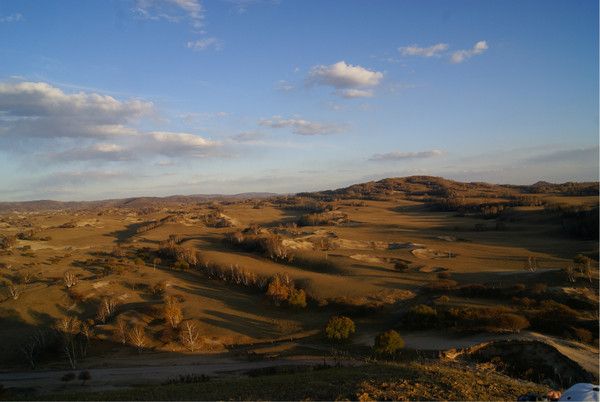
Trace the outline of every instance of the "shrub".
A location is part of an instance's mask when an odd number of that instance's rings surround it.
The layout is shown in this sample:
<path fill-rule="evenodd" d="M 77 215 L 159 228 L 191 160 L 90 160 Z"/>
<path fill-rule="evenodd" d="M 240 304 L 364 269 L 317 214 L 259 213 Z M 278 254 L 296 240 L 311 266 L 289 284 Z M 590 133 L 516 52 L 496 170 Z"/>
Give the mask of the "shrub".
<path fill-rule="evenodd" d="M 572 331 L 575 338 L 576 339 L 581 342 L 586 343 L 592 343 L 593 339 L 593 335 L 592 335 L 591 331 L 588 330 L 584 328 L 572 328 Z"/>
<path fill-rule="evenodd" d="M 354 334 L 356 329 L 354 322 L 350 318 L 343 316 L 333 316 L 328 322 L 325 328 L 325 332 L 326 336 L 329 340 L 338 342 L 347 340 Z"/>
<path fill-rule="evenodd" d="M 426 305 L 421 304 L 412 308 L 405 314 L 404 319 L 405 324 L 410 327 L 415 328 L 421 328 L 425 329 L 434 327 L 437 322 L 437 313 L 436 309 Z"/>
<path fill-rule="evenodd" d="M 307 305 L 306 300 L 306 296 L 305 291 L 301 289 L 297 290 L 298 289 L 292 289 L 288 299 L 288 304 L 293 307 L 305 308 Z"/>
<path fill-rule="evenodd" d="M 165 321 L 170 325 L 170 327 L 174 329 L 178 327 L 182 320 L 183 316 L 181 308 L 178 302 L 175 297 L 170 297 L 165 300 L 164 310 L 163 308 L 164 317 Z"/>
<path fill-rule="evenodd" d="M 177 260 L 173 266 L 173 269 L 178 270 L 183 270 L 181 271 L 189 270 L 190 266 L 186 261 L 180 259 L 178 260 Z"/>
<path fill-rule="evenodd" d="M 159 297 L 165 294 L 168 285 L 167 281 L 160 281 L 153 285 L 151 289 L 153 295 L 155 296 L 159 296 Z"/>
<path fill-rule="evenodd" d="M 8 250 L 12 248 L 16 245 L 17 241 L 17 237 L 13 235 L 5 235 L 7 236 L 2 236 L 0 239 L 0 249 Z"/>
<path fill-rule="evenodd" d="M 490 323 L 491 328 L 504 331 L 517 332 L 529 327 L 530 325 L 529 321 L 523 316 L 511 313 L 501 314 L 495 317 L 490 317 Z"/>
<path fill-rule="evenodd" d="M 439 297 L 434 301 L 437 303 L 448 303 L 450 300 L 449 296 L 443 295 Z"/>
<path fill-rule="evenodd" d="M 449 290 L 454 288 L 459 284 L 455 281 L 450 279 L 438 279 L 440 280 L 433 281 L 427 284 L 426 287 L 428 290 L 433 291 Z"/>
<path fill-rule="evenodd" d="M 392 330 L 388 330 L 378 335 L 375 339 L 374 349 L 375 353 L 382 355 L 392 355 L 396 353 L 400 349 L 404 348 L 404 341 L 400 335 L 396 331 Z"/>

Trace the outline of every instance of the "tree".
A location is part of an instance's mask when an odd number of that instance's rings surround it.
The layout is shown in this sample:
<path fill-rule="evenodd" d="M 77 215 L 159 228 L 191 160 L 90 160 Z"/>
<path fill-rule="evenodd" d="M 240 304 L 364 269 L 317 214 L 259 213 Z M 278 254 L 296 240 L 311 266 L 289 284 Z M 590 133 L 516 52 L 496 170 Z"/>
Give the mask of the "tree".
<path fill-rule="evenodd" d="M 117 299 L 113 297 L 104 297 L 101 301 L 98 310 L 97 315 L 97 319 L 103 323 L 106 323 L 116 312 L 119 303 Z"/>
<path fill-rule="evenodd" d="M 128 335 L 128 324 L 126 320 L 123 316 L 124 315 L 119 315 L 117 318 L 115 328 L 115 332 L 118 338 L 122 344 L 126 344 L 127 343 Z"/>
<path fill-rule="evenodd" d="M 63 317 L 57 321 L 55 328 L 59 334 L 62 341 L 62 348 L 66 358 L 71 368 L 75 369 L 77 361 L 77 355 L 76 340 L 81 328 L 81 322 L 75 317 Z"/>
<path fill-rule="evenodd" d="M 294 287 L 293 281 L 289 277 L 287 274 L 282 275 L 276 274 L 269 283 L 266 293 L 266 295 L 270 297 L 277 303 L 288 300 L 290 298 L 290 294 Z"/>
<path fill-rule="evenodd" d="M 529 256 L 525 262 L 524 267 L 524 269 L 529 271 L 534 272 L 539 268 L 539 265 L 536 257 L 532 256 Z"/>
<path fill-rule="evenodd" d="M 575 270 L 573 266 L 573 265 L 570 264 L 563 268 L 563 271 L 567 277 L 568 281 L 573 283 L 576 281 L 575 274 Z"/>
<path fill-rule="evenodd" d="M 18 285 L 11 282 L 7 282 L 6 285 L 10 297 L 14 300 L 18 300 L 22 292 L 22 287 Z"/>
<path fill-rule="evenodd" d="M 198 321 L 190 320 L 186 320 L 181 324 L 179 336 L 181 343 L 188 349 L 193 352 L 198 349 L 200 344 L 201 338 Z"/>
<path fill-rule="evenodd" d="M 32 369 L 36 368 L 38 359 L 40 355 L 46 347 L 47 343 L 47 335 L 45 331 L 38 330 L 28 338 L 21 348 L 21 351 L 24 357 Z"/>
<path fill-rule="evenodd" d="M 325 333 L 328 339 L 334 341 L 344 341 L 350 338 L 355 332 L 355 325 L 353 321 L 349 318 L 344 316 L 333 316 L 328 322 L 325 328 Z"/>
<path fill-rule="evenodd" d="M 181 308 L 179 304 L 175 298 L 171 296 L 166 299 L 164 308 L 163 313 L 164 311 L 164 318 L 167 323 L 174 329 L 178 327 L 182 320 L 183 316 Z"/>
<path fill-rule="evenodd" d="M 0 239 L 0 249 L 3 249 L 8 250 L 14 247 L 17 243 L 17 237 L 14 235 L 5 235 L 7 236 L 2 236 Z"/>
<path fill-rule="evenodd" d="M 157 258 L 154 258 L 152 262 L 153 262 L 153 269 L 156 270 L 156 266 L 161 264 L 162 260 L 160 258 L 156 257 Z"/>
<path fill-rule="evenodd" d="M 402 338 L 399 333 L 393 330 L 388 330 L 376 336 L 375 340 L 374 349 L 377 354 L 384 355 L 393 355 L 399 350 L 403 348 L 405 344 Z"/>
<path fill-rule="evenodd" d="M 302 289 L 292 289 L 289 296 L 288 301 L 289 305 L 293 307 L 305 308 L 307 306 L 306 297 L 305 291 Z"/>
<path fill-rule="evenodd" d="M 147 340 L 145 332 L 144 326 L 137 324 L 130 328 L 129 333 L 129 339 L 132 344 L 138 349 L 139 354 L 147 344 Z"/>
<path fill-rule="evenodd" d="M 63 281 L 66 287 L 70 288 L 78 283 L 78 279 L 76 274 L 72 271 L 66 271 L 63 276 Z"/>

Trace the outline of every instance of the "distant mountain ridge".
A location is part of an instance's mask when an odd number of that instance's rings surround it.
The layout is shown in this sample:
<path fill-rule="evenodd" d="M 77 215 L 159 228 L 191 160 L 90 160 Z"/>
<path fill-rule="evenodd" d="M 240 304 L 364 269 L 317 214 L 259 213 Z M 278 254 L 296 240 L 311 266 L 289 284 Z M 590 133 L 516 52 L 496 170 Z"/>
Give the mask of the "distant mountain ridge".
<path fill-rule="evenodd" d="M 333 190 L 327 190 L 312 192 L 302 192 L 294 195 L 316 198 L 358 198 L 382 196 L 392 193 L 401 193 L 407 196 L 421 196 L 425 195 L 441 197 L 474 196 L 479 193 L 485 196 L 507 194 L 545 194 L 549 193 L 578 196 L 587 195 L 591 196 L 599 194 L 599 182 L 578 182 L 550 183 L 543 180 L 530 185 L 493 184 L 482 182 L 461 182 L 434 176 L 409 176 L 405 177 L 390 178 L 357 184 Z M 232 195 L 212 194 L 176 195 L 161 197 L 151 197 L 147 196 L 93 201 L 65 201 L 43 200 L 12 202 L 0 202 L 0 212 L 15 211 L 26 211 L 93 208 L 98 207 L 121 207 L 140 208 L 150 206 L 165 206 L 206 201 L 216 201 L 262 199 L 283 195 L 267 192 L 247 192 Z"/>
<path fill-rule="evenodd" d="M 15 211 L 59 210 L 64 209 L 83 209 L 101 207 L 107 208 L 114 207 L 122 207 L 139 208 L 151 205 L 161 205 L 165 206 L 177 204 L 182 204 L 212 200 L 214 201 L 256 199 L 268 198 L 279 194 L 264 192 L 249 192 L 230 195 L 214 194 L 175 195 L 162 197 L 146 197 L 146 196 L 117 199 L 111 199 L 92 201 L 66 201 L 44 200 L 5 202 L 0 202 L 0 212 Z"/>

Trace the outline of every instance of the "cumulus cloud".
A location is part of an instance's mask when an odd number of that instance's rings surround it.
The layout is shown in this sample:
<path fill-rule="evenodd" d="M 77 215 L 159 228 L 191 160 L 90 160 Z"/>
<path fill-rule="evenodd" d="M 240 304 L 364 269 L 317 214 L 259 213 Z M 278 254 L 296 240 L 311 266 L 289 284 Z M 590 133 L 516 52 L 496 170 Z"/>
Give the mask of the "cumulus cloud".
<path fill-rule="evenodd" d="M 455 64 L 461 63 L 466 60 L 473 56 L 481 54 L 486 51 L 489 47 L 486 41 L 478 41 L 471 49 L 454 51 L 451 56 L 450 61 Z"/>
<path fill-rule="evenodd" d="M 201 51 L 206 50 L 212 48 L 219 50 L 223 48 L 223 42 L 217 38 L 213 37 L 207 37 L 209 38 L 204 38 L 193 41 L 187 41 L 187 47 L 196 51 Z"/>
<path fill-rule="evenodd" d="M 160 131 L 143 131 L 131 126 L 145 116 L 151 116 L 155 111 L 152 103 L 138 100 L 121 101 L 109 96 L 83 92 L 68 94 L 50 84 L 35 82 L 20 82 L 16 83 L 0 83 L 0 141 L 18 142 L 28 144 L 28 151 L 36 151 L 36 147 L 41 149 L 47 161 L 74 161 L 89 160 L 122 161 L 155 155 L 198 157 L 205 157 L 220 144 L 190 133 Z M 47 152 L 48 147 L 54 151 Z"/>
<path fill-rule="evenodd" d="M 431 57 L 438 56 L 442 53 L 448 49 L 448 45 L 444 43 L 440 43 L 427 47 L 420 47 L 415 44 L 404 47 L 401 47 L 398 49 L 403 56 L 410 56 Z"/>
<path fill-rule="evenodd" d="M 280 116 L 274 116 L 269 119 L 263 119 L 258 122 L 260 126 L 272 128 L 290 128 L 294 134 L 303 135 L 322 135 L 336 133 L 343 131 L 344 127 L 341 125 L 335 124 L 314 122 L 297 118 L 292 118 L 286 119 Z"/>
<path fill-rule="evenodd" d="M 23 18 L 22 14 L 18 13 L 14 13 L 9 15 L 4 16 L 0 16 L 0 23 L 7 23 L 18 22 L 23 20 Z"/>
<path fill-rule="evenodd" d="M 367 69 L 360 66 L 347 64 L 344 60 L 331 65 L 319 65 L 312 68 L 309 73 L 308 80 L 311 83 L 332 86 L 339 89 L 345 89 L 361 87 L 370 87 L 377 86 L 383 78 L 383 73 Z"/>
<path fill-rule="evenodd" d="M 386 153 L 381 153 L 375 154 L 368 160 L 375 161 L 396 161 L 414 159 L 422 159 L 435 157 L 443 155 L 443 151 L 434 149 L 434 150 L 415 152 L 398 152 L 398 151 Z"/>
<path fill-rule="evenodd" d="M 20 137 L 105 137 L 128 133 L 128 129 L 122 125 L 153 112 L 153 103 L 134 100 L 122 102 L 110 96 L 81 92 L 73 94 L 67 94 L 58 88 L 42 82 L 19 82 L 17 83 L 0 83 L 0 126 L 1 132 L 9 132 Z"/>

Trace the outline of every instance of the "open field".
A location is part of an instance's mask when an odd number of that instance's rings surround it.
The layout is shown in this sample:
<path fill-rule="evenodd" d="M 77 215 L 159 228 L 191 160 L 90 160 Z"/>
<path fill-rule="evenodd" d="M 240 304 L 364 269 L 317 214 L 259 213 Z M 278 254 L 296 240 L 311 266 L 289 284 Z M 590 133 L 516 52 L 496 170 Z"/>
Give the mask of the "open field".
<path fill-rule="evenodd" d="M 382 394 L 379 373 L 389 368 L 388 376 L 437 370 L 471 371 L 475 382 L 498 380 L 511 389 L 510 395 L 546 387 L 564 387 L 577 379 L 598 378 L 598 217 L 598 184 L 507 186 L 454 182 L 432 177 L 415 177 L 368 183 L 334 191 L 295 195 L 205 199 L 199 198 L 144 199 L 62 205 L 16 203 L 1 205 L 0 232 L 4 240 L 0 256 L 0 277 L 4 284 L 0 298 L 0 381 L 11 395 L 30 396 L 45 392 L 72 391 L 74 400 L 84 396 L 60 378 L 70 372 L 91 371 L 86 387 L 98 391 L 163 382 L 178 375 L 192 374 L 218 376 L 218 380 L 197 384 L 171 385 L 170 398 L 188 399 L 200 391 L 205 398 L 227 398 L 214 392 L 232 380 L 237 390 L 230 398 L 275 398 L 261 391 L 262 382 L 238 376 L 248 370 L 294 364 L 315 365 L 324 358 L 359 365 L 373 357 L 371 347 L 377 334 L 393 328 L 405 338 L 405 351 L 387 358 L 413 361 L 395 366 L 370 366 L 363 379 L 355 368 L 331 368 L 322 372 L 340 378 L 340 387 L 313 394 L 302 387 L 281 398 L 358 398 L 363 392 L 378 400 L 389 397 L 438 398 L 442 393 Z M 502 363 L 469 350 L 451 363 L 438 361 L 441 352 L 510 340 L 525 353 L 546 344 L 555 353 L 540 365 L 563 367 L 572 377 L 559 380 L 543 370 L 505 359 Z M 322 331 L 331 316 L 349 316 L 357 326 L 355 335 L 341 344 L 328 341 Z M 449 383 L 440 387 L 458 399 L 500 399 L 507 393 L 465 393 Z M 112 394 L 92 394 L 94 398 L 127 399 L 134 395 L 124 389 Z M 289 376 L 279 375 L 263 380 L 274 386 L 288 387 Z M 139 399 L 166 399 L 165 394 L 149 388 Z M 304 378 L 317 388 L 313 371 L 299 373 L 294 385 Z M 484 375 L 475 368 L 474 359 L 492 370 Z"/>

